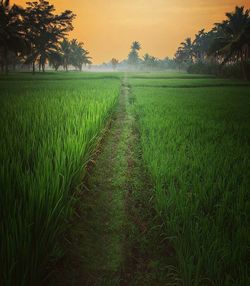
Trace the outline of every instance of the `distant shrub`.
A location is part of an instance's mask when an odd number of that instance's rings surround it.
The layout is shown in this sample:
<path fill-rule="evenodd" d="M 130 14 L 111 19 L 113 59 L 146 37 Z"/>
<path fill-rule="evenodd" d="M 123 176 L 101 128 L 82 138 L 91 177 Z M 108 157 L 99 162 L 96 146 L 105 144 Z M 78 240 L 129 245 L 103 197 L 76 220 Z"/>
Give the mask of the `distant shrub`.
<path fill-rule="evenodd" d="M 218 64 L 210 63 L 199 62 L 192 64 L 187 68 L 187 72 L 189 73 L 206 74 L 212 74 L 217 75 L 219 72 L 219 66 Z"/>
<path fill-rule="evenodd" d="M 239 79 L 243 78 L 242 68 L 240 63 L 236 63 L 238 64 L 229 64 L 223 67 L 221 73 L 222 76 L 229 78 L 239 78 Z M 248 79 L 250 79 L 250 62 L 248 62 L 244 65 L 246 66 L 246 71 Z"/>
<path fill-rule="evenodd" d="M 225 65 L 222 68 L 219 64 L 209 63 L 199 62 L 197 63 L 192 64 L 187 68 L 187 72 L 191 74 L 211 74 L 222 77 L 229 78 L 237 78 L 242 79 L 243 75 L 241 65 L 240 63 L 233 64 L 229 64 Z M 250 78 L 250 62 L 248 62 L 244 65 L 246 65 L 246 72 L 249 80 Z"/>

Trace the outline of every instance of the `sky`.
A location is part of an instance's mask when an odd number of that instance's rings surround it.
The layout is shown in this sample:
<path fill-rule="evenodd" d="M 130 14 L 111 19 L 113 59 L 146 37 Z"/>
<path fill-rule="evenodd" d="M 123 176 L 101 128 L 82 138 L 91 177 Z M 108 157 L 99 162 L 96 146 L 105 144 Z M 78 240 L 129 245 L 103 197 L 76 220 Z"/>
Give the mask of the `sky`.
<path fill-rule="evenodd" d="M 236 5 L 250 8 L 250 0 L 235 1 L 229 0 L 69 0 L 50 0 L 49 2 L 54 4 L 58 12 L 68 9 L 72 10 L 77 16 L 73 23 L 75 28 L 70 34 L 70 38 L 76 38 L 85 44 L 85 48 L 89 51 L 95 64 L 99 64 L 110 61 L 114 57 L 119 60 L 123 60 L 127 57 L 132 42 L 136 40 L 140 42 L 142 46 L 141 55 L 148 53 L 159 58 L 172 57 L 180 43 L 187 37 L 194 37 L 195 33 L 203 28 L 210 29 L 216 21 L 218 22 L 225 18 L 225 12 L 229 12 L 233 11 Z M 11 1 L 24 7 L 26 0 Z"/>

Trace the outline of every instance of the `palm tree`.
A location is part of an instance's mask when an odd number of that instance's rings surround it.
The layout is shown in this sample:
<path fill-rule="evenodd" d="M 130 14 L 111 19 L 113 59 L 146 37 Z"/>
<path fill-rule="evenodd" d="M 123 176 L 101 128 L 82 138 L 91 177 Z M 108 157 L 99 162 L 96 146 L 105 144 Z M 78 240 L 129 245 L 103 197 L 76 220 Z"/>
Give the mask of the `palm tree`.
<path fill-rule="evenodd" d="M 141 49 L 141 45 L 138 41 L 134 41 L 131 46 L 131 50 L 138 51 Z"/>
<path fill-rule="evenodd" d="M 174 61 L 177 65 L 179 69 L 180 72 L 182 65 L 186 60 L 186 55 L 182 48 L 183 47 L 179 47 L 176 52 L 175 54 Z"/>
<path fill-rule="evenodd" d="M 195 38 L 193 42 L 193 53 L 195 58 L 197 62 L 203 62 L 205 59 L 207 52 L 207 34 L 204 29 L 201 29 L 195 36 Z"/>
<path fill-rule="evenodd" d="M 39 64 L 39 70 L 42 66 L 42 70 L 44 71 L 46 63 L 51 55 L 55 53 L 59 46 L 60 42 L 67 34 L 67 33 L 73 29 L 72 22 L 75 16 L 71 11 L 67 10 L 58 15 L 53 13 L 56 11 L 54 5 L 51 5 L 48 1 L 42 0 L 32 2 L 27 2 L 28 5 L 26 9 L 25 18 L 25 24 L 27 33 L 27 37 L 31 43 L 31 53 L 29 59 L 33 64 L 33 71 L 35 71 L 35 63 L 38 62 Z"/>
<path fill-rule="evenodd" d="M 131 66 L 136 66 L 139 62 L 139 56 L 138 52 L 141 48 L 141 46 L 139 42 L 138 41 L 134 41 L 131 46 L 131 50 L 128 56 L 128 64 L 133 65 Z"/>
<path fill-rule="evenodd" d="M 63 66 L 64 70 L 68 71 L 68 67 L 70 59 L 71 51 L 71 44 L 69 40 L 65 39 L 60 43 L 60 47 L 62 54 L 63 62 Z"/>
<path fill-rule="evenodd" d="M 112 58 L 111 61 L 112 66 L 114 70 L 115 70 L 119 62 L 116 58 Z"/>
<path fill-rule="evenodd" d="M 190 62 L 191 63 L 193 63 L 193 55 L 194 57 L 193 44 L 191 38 L 189 37 L 190 38 L 186 38 L 184 42 L 181 43 L 181 48 L 184 54 L 185 54 L 186 60 Z"/>
<path fill-rule="evenodd" d="M 82 66 L 84 65 L 91 64 L 91 58 L 88 51 L 83 48 L 84 44 L 81 42 L 79 42 L 75 39 L 73 39 L 70 43 L 70 55 L 69 60 L 70 58 L 70 63 L 75 67 L 79 69 L 79 71 L 82 71 Z"/>
<path fill-rule="evenodd" d="M 250 27 L 249 10 L 244 10 L 244 7 L 240 7 L 236 6 L 235 11 L 230 13 L 226 13 L 227 19 L 220 23 L 215 24 L 215 30 L 217 35 L 215 40 L 211 46 L 210 51 L 210 55 L 218 56 L 222 58 L 221 66 L 229 62 L 236 62 L 240 61 L 241 65 L 242 72 L 244 79 L 247 79 L 247 76 L 245 64 L 249 57 L 250 35 Z"/>
<path fill-rule="evenodd" d="M 58 42 L 59 38 L 56 29 L 48 27 L 47 31 L 43 31 L 43 36 L 40 37 L 38 42 L 36 48 L 38 55 L 37 60 L 38 58 L 39 66 L 39 72 L 41 68 L 44 73 L 45 69 L 45 65 L 48 59 L 58 54 L 58 48 L 59 50 Z"/>
<path fill-rule="evenodd" d="M 59 67 L 63 65 L 63 55 L 61 50 L 59 48 L 57 51 L 50 53 L 49 57 L 48 58 L 50 66 L 51 66 L 56 70 L 54 71 L 58 71 Z"/>
<path fill-rule="evenodd" d="M 0 49 L 2 56 L 2 65 L 5 70 L 5 73 L 8 73 L 8 67 L 9 65 L 8 60 L 8 56 L 9 52 L 14 52 L 15 54 L 23 52 L 27 49 L 27 43 L 24 38 L 24 32 L 22 22 L 23 9 L 16 5 L 11 6 L 9 0 L 1 0 L 0 3 Z"/>
<path fill-rule="evenodd" d="M 143 65 L 144 63 L 145 67 L 150 68 L 156 67 L 157 65 L 157 59 L 153 56 L 152 56 L 147 53 L 143 56 Z"/>
<path fill-rule="evenodd" d="M 178 66 L 180 71 L 181 68 L 181 65 L 185 63 L 188 64 L 192 64 L 193 62 L 193 57 L 195 56 L 194 45 L 192 42 L 191 38 L 186 38 L 184 42 L 181 43 L 181 44 L 178 48 L 175 54 L 174 61 Z"/>

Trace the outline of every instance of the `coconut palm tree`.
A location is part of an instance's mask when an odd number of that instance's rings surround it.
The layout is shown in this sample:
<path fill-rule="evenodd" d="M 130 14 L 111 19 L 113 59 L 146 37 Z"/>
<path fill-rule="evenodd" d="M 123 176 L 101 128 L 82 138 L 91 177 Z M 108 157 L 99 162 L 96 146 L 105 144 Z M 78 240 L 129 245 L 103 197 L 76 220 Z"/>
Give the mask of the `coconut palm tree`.
<path fill-rule="evenodd" d="M 185 63 L 186 59 L 186 55 L 183 49 L 181 48 L 183 47 L 179 47 L 176 52 L 174 57 L 174 61 L 177 65 L 180 72 L 183 63 Z"/>
<path fill-rule="evenodd" d="M 177 65 L 178 65 L 180 71 L 182 64 L 191 64 L 193 63 L 193 59 L 195 56 L 194 45 L 192 42 L 191 38 L 186 38 L 184 42 L 182 42 L 180 46 L 178 48 L 175 54 L 174 60 Z M 197 54 L 197 51 L 196 52 Z"/>
<path fill-rule="evenodd" d="M 82 71 L 82 66 L 84 65 L 91 64 L 91 58 L 88 51 L 83 48 L 84 44 L 81 42 L 79 42 L 75 39 L 73 39 L 70 43 L 71 47 L 70 48 L 70 55 L 69 60 L 70 58 L 70 63 L 80 71 Z"/>
<path fill-rule="evenodd" d="M 49 62 L 49 65 L 53 67 L 56 70 L 54 71 L 58 71 L 59 67 L 62 66 L 63 66 L 63 54 L 61 50 L 59 49 L 57 49 L 57 51 L 51 53 L 48 58 Z"/>
<path fill-rule="evenodd" d="M 146 68 L 153 68 L 157 66 L 157 59 L 153 56 L 152 56 L 147 53 L 143 56 L 143 63 Z"/>
<path fill-rule="evenodd" d="M 115 70 L 119 62 L 116 58 L 112 58 L 111 61 L 112 66 L 114 70 Z"/>
<path fill-rule="evenodd" d="M 32 2 L 27 2 L 27 6 L 25 16 L 25 23 L 27 34 L 26 34 L 31 44 L 32 49 L 29 59 L 33 64 L 33 71 L 35 71 L 35 62 L 39 62 L 39 70 L 41 66 L 43 72 L 45 69 L 45 65 L 51 55 L 55 53 L 59 46 L 60 41 L 67 35 L 67 33 L 73 29 L 72 22 L 75 16 L 71 11 L 67 10 L 59 14 L 55 14 L 55 7 L 48 2 L 43 0 Z"/>
<path fill-rule="evenodd" d="M 69 40 L 65 39 L 60 43 L 60 49 L 62 53 L 63 62 L 63 66 L 64 70 L 68 71 L 68 66 L 70 61 L 71 49 L 71 44 Z"/>
<path fill-rule="evenodd" d="M 226 13 L 227 19 L 220 23 L 215 23 L 216 38 L 211 46 L 210 51 L 210 55 L 222 57 L 221 66 L 229 62 L 240 62 L 243 76 L 246 80 L 247 76 L 245 64 L 249 57 L 250 35 L 250 22 L 249 15 L 250 11 L 243 8 L 245 7 L 240 7 L 236 6 L 235 11 L 230 13 Z"/>
<path fill-rule="evenodd" d="M 181 48 L 183 52 L 184 56 L 185 54 L 186 61 L 190 61 L 188 62 L 193 63 L 193 55 L 194 57 L 193 44 L 191 38 L 189 37 L 190 38 L 186 38 L 184 42 L 181 43 Z"/>
<path fill-rule="evenodd" d="M 8 56 L 10 52 L 16 53 L 24 52 L 27 48 L 27 43 L 24 38 L 24 31 L 23 27 L 22 22 L 23 9 L 16 5 L 10 5 L 10 0 L 1 0 L 0 3 L 0 49 L 2 61 L 2 66 L 7 74 L 9 65 L 8 60 Z"/>
<path fill-rule="evenodd" d="M 131 66 L 136 66 L 139 62 L 140 61 L 138 52 L 141 48 L 141 44 L 137 41 L 134 41 L 131 46 L 131 50 L 128 56 L 128 64 L 133 65 Z"/>
<path fill-rule="evenodd" d="M 203 62 L 205 59 L 207 52 L 207 46 L 206 44 L 207 34 L 204 29 L 201 29 L 195 36 L 195 38 L 193 42 L 193 53 L 195 58 L 197 62 Z"/>
<path fill-rule="evenodd" d="M 134 41 L 131 46 L 131 50 L 138 51 L 141 49 L 141 45 L 138 41 Z"/>
<path fill-rule="evenodd" d="M 39 41 L 37 41 L 36 50 L 38 54 L 38 55 L 37 59 L 39 64 L 39 70 L 45 71 L 45 65 L 47 61 L 50 58 L 54 55 L 58 53 L 59 46 L 58 45 L 59 38 L 58 37 L 58 33 L 57 29 L 48 27 L 47 31 L 44 31 L 42 36 L 40 38 L 39 36 Z"/>

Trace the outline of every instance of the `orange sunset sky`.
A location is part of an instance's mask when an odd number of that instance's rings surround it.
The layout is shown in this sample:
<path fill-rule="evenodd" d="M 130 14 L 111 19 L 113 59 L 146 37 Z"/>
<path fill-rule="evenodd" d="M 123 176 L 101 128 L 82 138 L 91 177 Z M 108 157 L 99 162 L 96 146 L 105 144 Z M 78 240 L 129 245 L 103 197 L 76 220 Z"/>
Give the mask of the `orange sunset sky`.
<path fill-rule="evenodd" d="M 196 32 L 202 28 L 210 29 L 214 23 L 223 19 L 226 12 L 232 11 L 236 5 L 243 5 L 247 8 L 250 8 L 250 0 L 235 1 L 229 0 L 87 0 L 49 0 L 54 4 L 58 11 L 69 9 L 73 11 L 77 16 L 74 22 L 74 31 L 70 33 L 70 38 L 74 37 L 83 42 L 93 58 L 93 62 L 97 64 L 109 61 L 113 56 L 121 60 L 127 57 L 129 50 L 132 41 L 136 40 L 140 42 L 142 46 L 141 55 L 148 53 L 160 58 L 168 56 L 173 56 L 180 42 L 189 36 L 193 37 Z M 17 0 L 11 2 L 25 6 L 26 0 Z"/>

